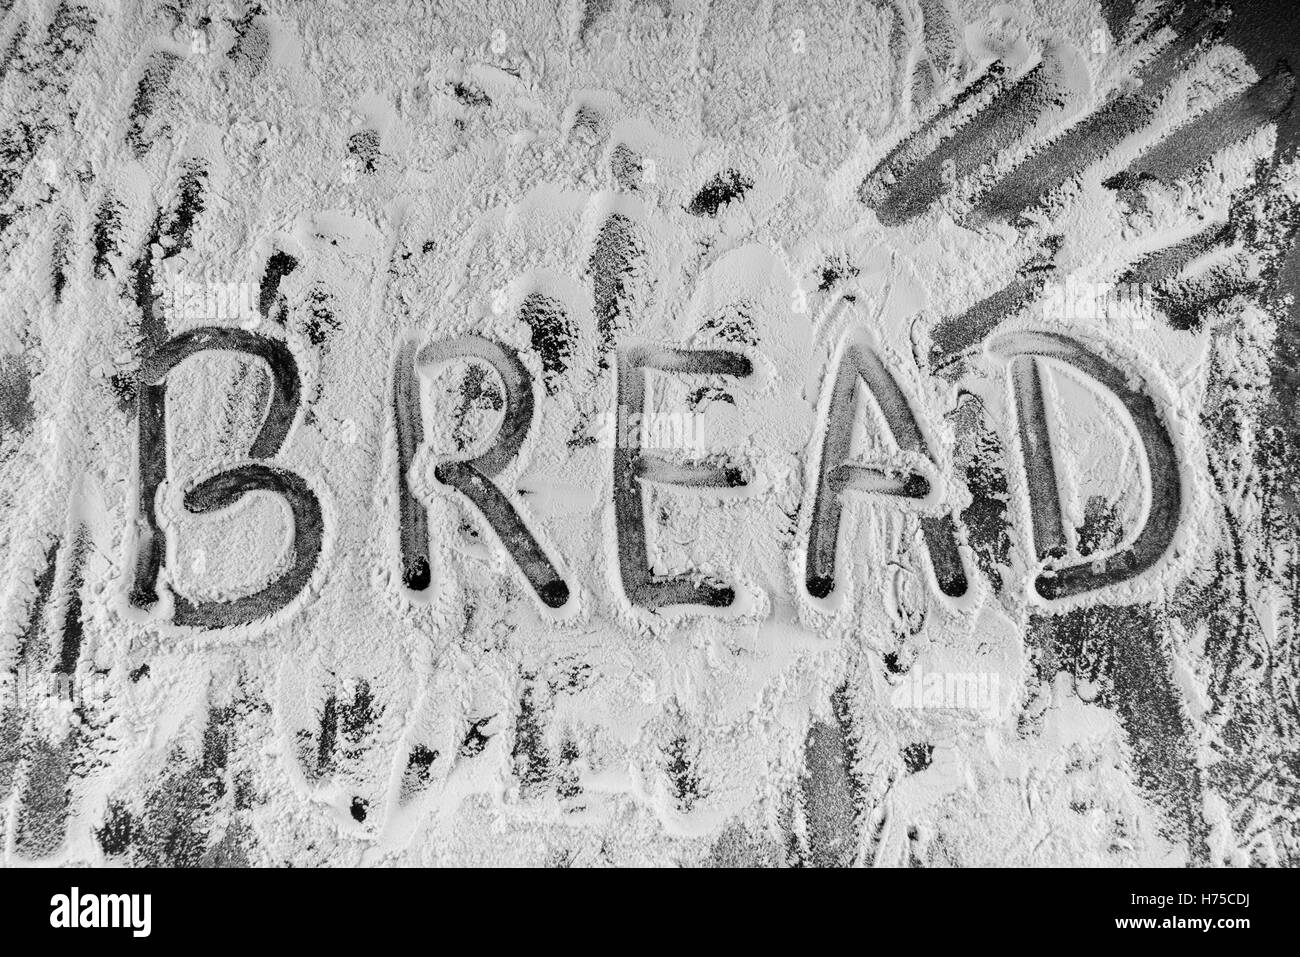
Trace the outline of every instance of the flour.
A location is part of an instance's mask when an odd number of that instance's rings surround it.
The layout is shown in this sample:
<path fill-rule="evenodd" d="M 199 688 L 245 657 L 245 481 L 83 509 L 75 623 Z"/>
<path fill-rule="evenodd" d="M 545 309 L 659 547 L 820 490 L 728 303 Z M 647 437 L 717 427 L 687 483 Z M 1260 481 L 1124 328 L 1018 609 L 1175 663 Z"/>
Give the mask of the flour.
<path fill-rule="evenodd" d="M 4 154 L 0 400 L 4 574 L 0 644 L 12 700 L 0 707 L 0 792 L 5 861 L 155 864 L 767 864 L 985 865 L 1295 863 L 1297 806 L 1283 767 L 1296 751 L 1295 543 L 1278 371 L 1289 304 L 1272 290 L 1296 225 L 1297 165 L 1282 148 L 1295 80 L 1212 33 L 1213 17 L 1140 2 L 1130 20 L 1090 3 L 718 3 L 413 4 L 20 2 L 3 19 L 5 115 L 36 132 Z M 164 370 L 170 342 L 220 338 Z M 162 469 L 156 500 L 141 501 L 146 462 Z M 140 412 L 165 389 L 153 439 Z"/>

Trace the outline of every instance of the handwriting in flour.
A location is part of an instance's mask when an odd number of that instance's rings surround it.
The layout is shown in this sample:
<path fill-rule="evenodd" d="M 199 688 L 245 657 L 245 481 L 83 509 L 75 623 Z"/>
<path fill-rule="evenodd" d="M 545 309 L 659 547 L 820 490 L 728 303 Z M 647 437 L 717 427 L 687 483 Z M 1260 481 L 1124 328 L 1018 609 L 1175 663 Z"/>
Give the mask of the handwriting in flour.
<path fill-rule="evenodd" d="M 307 483 L 292 471 L 263 464 L 279 452 L 292 425 L 299 402 L 299 377 L 296 363 L 284 342 L 237 328 L 207 327 L 179 333 L 150 354 L 142 366 L 137 394 L 138 457 L 137 540 L 134 580 L 129 599 L 135 607 L 148 609 L 158 602 L 157 581 L 167 553 L 167 532 L 157 519 L 158 493 L 167 477 L 167 375 L 180 363 L 205 351 L 239 352 L 260 359 L 270 371 L 271 395 L 260 432 L 247 454 L 254 461 L 210 475 L 188 489 L 183 499 L 186 510 L 196 514 L 227 508 L 247 494 L 261 490 L 281 496 L 291 508 L 294 537 L 292 568 L 259 591 L 232 601 L 202 601 L 195 603 L 177 594 L 172 619 L 175 624 L 209 628 L 233 626 L 263 618 L 287 606 L 305 587 L 320 553 L 324 528 L 320 505 Z"/>
<path fill-rule="evenodd" d="M 255 621 L 285 608 L 306 586 L 320 555 L 325 528 L 321 508 L 310 486 L 294 472 L 264 463 L 281 450 L 295 417 L 300 389 L 296 362 L 282 341 L 242 329 L 208 327 L 177 335 L 153 352 L 144 365 L 137 401 L 139 438 L 139 508 L 135 577 L 130 597 L 136 607 L 149 608 L 158 602 L 157 583 L 167 552 L 167 533 L 157 520 L 155 499 L 166 477 L 166 376 L 178 363 L 206 351 L 229 351 L 256 357 L 270 369 L 271 399 L 247 463 L 214 474 L 187 489 L 184 508 L 196 514 L 228 507 L 250 492 L 271 491 L 289 503 L 294 529 L 293 566 L 261 591 L 230 601 L 192 601 L 177 595 L 173 623 L 215 629 Z M 826 598 L 836 587 L 842 504 L 848 496 L 862 496 L 916 513 L 937 591 L 958 598 L 968 587 L 959 520 L 951 507 L 936 499 L 937 467 L 906 396 L 877 353 L 864 340 L 849 339 L 828 378 L 829 395 L 811 499 L 803 583 L 810 597 Z M 427 509 L 409 481 L 412 466 L 425 438 L 420 382 L 444 364 L 462 359 L 492 369 L 503 387 L 503 418 L 487 450 L 468 458 L 439 460 L 432 475 L 477 510 L 540 602 L 551 609 L 566 606 L 572 591 L 561 572 L 563 560 L 545 548 L 496 479 L 517 456 L 534 419 L 534 379 L 514 349 L 477 335 L 400 345 L 394 366 L 392 400 L 399 468 L 398 508 L 401 582 L 415 593 L 433 585 Z M 1065 363 L 1120 400 L 1136 427 L 1152 492 L 1147 518 L 1128 546 L 1103 559 L 1048 569 L 1038 575 L 1034 587 L 1046 599 L 1070 597 L 1125 581 L 1149 569 L 1165 554 L 1174 538 L 1182 507 L 1177 452 L 1152 398 L 1132 388 L 1124 372 L 1065 335 L 1021 331 L 992 339 L 988 351 L 1009 361 L 1028 494 L 1031 539 L 1038 558 L 1051 561 L 1064 555 L 1065 536 L 1051 436 L 1047 428 L 1040 367 L 1047 360 Z M 639 446 L 636 429 L 619 428 L 611 459 L 616 548 L 623 595 L 630 604 L 651 611 L 672 607 L 727 607 L 734 601 L 733 587 L 697 571 L 664 577 L 650 570 L 642 489 L 646 483 L 707 489 L 745 486 L 743 470 L 728 463 L 681 463 L 657 456 Z M 753 372 L 750 359 L 734 351 L 639 346 L 617 350 L 617 396 L 620 415 L 645 411 L 647 376 L 723 376 L 743 380 Z M 893 461 L 851 461 L 853 411 L 861 388 L 875 405 L 899 454 Z"/>

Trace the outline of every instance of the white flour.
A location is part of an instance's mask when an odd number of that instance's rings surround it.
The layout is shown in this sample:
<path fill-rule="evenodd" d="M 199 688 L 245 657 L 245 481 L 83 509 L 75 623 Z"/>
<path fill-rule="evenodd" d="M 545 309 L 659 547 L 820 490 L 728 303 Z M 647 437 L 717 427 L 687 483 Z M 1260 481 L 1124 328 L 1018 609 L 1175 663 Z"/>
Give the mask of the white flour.
<path fill-rule="evenodd" d="M 1300 186 L 1294 163 L 1262 175 L 1278 134 L 1263 120 L 1172 182 L 1147 182 L 1127 197 L 1106 181 L 1261 77 L 1240 50 L 1217 43 L 1178 69 L 1154 114 L 1021 218 L 983 217 L 979 197 L 1048 142 L 1135 85 L 1132 75 L 1175 30 L 1141 37 L 1147 3 L 1120 42 L 1093 3 L 613 3 L 290 3 L 90 3 L 93 28 L 54 103 L 39 85 L 64 55 L 39 49 L 54 5 L 20 0 L 2 22 L 25 56 L 3 81 L 5 115 L 49 127 L 8 200 L 0 351 L 31 402 L 5 397 L 0 658 L 12 669 L 0 776 L 6 861 L 299 864 L 1070 864 L 1295 863 L 1295 804 L 1275 782 L 1245 805 L 1221 755 L 1237 749 L 1216 631 L 1182 596 L 1212 590 L 1225 547 L 1236 550 L 1249 627 L 1240 669 L 1277 747 L 1295 754 L 1294 538 L 1278 533 L 1257 461 L 1278 313 L 1257 295 L 1226 295 L 1195 330 L 1175 327 L 1162 300 L 1052 318 L 1038 294 L 997 321 L 998 335 L 1048 329 L 1081 341 L 1153 401 L 1178 458 L 1178 531 L 1155 565 L 1121 582 L 1050 602 L 1041 596 L 1009 363 L 977 337 L 944 375 L 931 360 L 939 327 L 1015 281 L 1112 283 L 1137 261 L 1244 213 L 1257 228 L 1191 260 L 1177 281 L 1219 290 L 1265 274 L 1282 221 Z M 168 315 L 165 335 L 217 325 L 283 341 L 297 364 L 302 398 L 274 465 L 300 476 L 318 500 L 325 535 L 307 586 L 268 618 L 229 628 L 176 627 L 177 600 L 232 602 L 283 577 L 294 564 L 294 520 L 283 498 L 262 491 L 200 517 L 182 503 L 195 481 L 248 461 L 271 387 L 264 364 L 232 351 L 192 357 L 166 378 L 168 470 L 156 511 L 169 540 L 152 610 L 130 602 L 139 538 L 137 416 L 143 328 L 135 283 L 143 260 L 154 283 L 236 284 L 239 297 L 272 290 L 267 315 L 212 318 L 200 304 Z M 485 450 L 505 417 L 500 376 L 466 359 L 431 369 L 420 398 L 425 441 L 412 460 L 409 491 L 427 512 L 431 586 L 419 595 L 403 586 L 395 384 L 402 345 L 477 335 L 515 350 L 532 380 L 533 418 L 518 453 L 494 479 L 571 592 L 563 609 L 543 605 L 483 513 L 434 474 L 439 463 Z M 671 462 L 731 464 L 748 484 L 725 489 L 643 485 L 653 572 L 708 574 L 735 589 L 730 606 L 650 609 L 631 601 L 620 569 L 612 442 L 618 351 L 636 345 L 735 352 L 753 363 L 749 377 L 652 375 L 647 393 Z M 1044 362 L 1043 391 L 1068 565 L 1128 547 L 1155 508 L 1141 433 L 1114 393 L 1061 362 Z M 852 337 L 864 336 L 905 395 L 930 455 L 903 454 L 864 388 L 854 400 L 852 462 L 889 461 L 935 478 L 926 504 L 846 492 L 831 596 L 809 594 L 805 565 L 836 370 Z M 1056 95 L 968 168 L 957 153 L 941 198 L 895 224 L 859 191 L 909 135 L 922 157 L 952 134 L 941 113 L 974 86 L 996 60 L 1010 83 L 1045 62 Z M 943 596 L 917 515 L 969 510 L 982 424 L 999 442 L 1007 536 L 993 582 L 963 530 L 964 595 Z M 201 195 L 188 237 L 143 255 L 157 219 L 165 240 L 188 181 Z M 1109 658 L 1117 629 L 1157 658 Z M 276 253 L 295 261 L 277 287 L 263 278 Z M 1208 424 L 1220 412 L 1238 422 L 1229 443 Z M 117 210 L 104 254 L 95 252 L 107 208 Z M 881 179 L 884 206 L 909 186 Z M 64 668 L 70 607 L 79 637 Z M 602 280 L 611 256 L 628 269 Z"/>

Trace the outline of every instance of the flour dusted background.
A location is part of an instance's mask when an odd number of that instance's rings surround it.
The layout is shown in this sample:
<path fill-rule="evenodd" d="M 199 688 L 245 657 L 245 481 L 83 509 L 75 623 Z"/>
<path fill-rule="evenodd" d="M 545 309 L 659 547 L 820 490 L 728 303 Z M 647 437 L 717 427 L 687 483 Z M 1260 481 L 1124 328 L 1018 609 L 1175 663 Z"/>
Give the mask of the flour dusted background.
<path fill-rule="evenodd" d="M 1300 855 L 1298 668 L 1296 207 L 1295 18 L 1283 4 L 923 0 L 840 2 L 201 2 L 0 0 L 0 581 L 0 828 L 6 863 L 233 865 L 1295 865 Z M 448 478 L 513 424 L 531 402 L 517 448 L 490 477 L 502 499 L 486 508 Z M 701 600 L 659 606 L 630 578 L 642 527 L 647 574 Z M 692 349 L 723 364 L 679 374 L 629 368 L 635 349 L 668 366 Z M 622 408 L 633 375 L 642 376 L 648 439 Z M 494 342 L 517 367 L 462 346 Z"/>

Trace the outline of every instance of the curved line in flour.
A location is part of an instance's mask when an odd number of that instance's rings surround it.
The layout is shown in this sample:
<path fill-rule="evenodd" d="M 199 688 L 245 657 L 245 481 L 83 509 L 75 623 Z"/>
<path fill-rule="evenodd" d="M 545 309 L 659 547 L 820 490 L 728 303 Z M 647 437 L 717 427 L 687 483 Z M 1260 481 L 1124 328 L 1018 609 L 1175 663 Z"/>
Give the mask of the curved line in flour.
<path fill-rule="evenodd" d="M 241 353 L 262 360 L 270 374 L 270 394 L 262 425 L 248 453 L 255 460 L 269 459 L 279 452 L 293 423 L 299 405 L 300 389 L 297 363 L 285 342 L 238 328 L 204 327 L 177 334 L 146 356 L 141 365 L 137 398 L 138 440 L 138 538 L 135 576 L 130 593 L 130 604 L 146 609 L 158 601 L 156 583 L 166 555 L 168 535 L 157 519 L 157 493 L 167 477 L 166 378 L 184 360 L 205 352 L 218 351 Z M 284 469 L 251 463 L 224 470 L 197 483 L 184 494 L 185 509 L 199 515 L 231 506 L 249 492 L 266 491 L 278 494 L 288 503 L 293 517 L 293 563 L 289 571 L 256 593 L 227 602 L 211 601 L 193 603 L 177 593 L 172 621 L 177 625 L 214 629 L 234 626 L 265 618 L 286 606 L 306 587 L 321 553 L 324 535 L 324 519 L 318 498 L 301 476 Z"/>
<path fill-rule="evenodd" d="M 271 390 L 267 411 L 261 428 L 249 451 L 251 457 L 257 459 L 270 458 L 279 452 L 292 425 L 300 400 L 300 385 L 297 363 L 287 345 L 279 340 L 238 328 L 220 327 L 202 327 L 177 334 L 144 358 L 140 371 L 141 386 L 154 387 L 162 385 L 167 375 L 180 363 L 193 356 L 206 351 L 232 351 L 250 355 L 261 360 L 269 369 Z"/>
<path fill-rule="evenodd" d="M 1048 600 L 1078 595 L 1128 580 L 1155 566 L 1169 550 L 1181 521 L 1183 496 L 1178 454 L 1152 397 L 1130 387 L 1128 374 L 1067 336 L 1049 332 L 1012 332 L 991 339 L 988 351 L 1006 358 L 1039 357 L 1062 362 L 1103 386 L 1124 406 L 1136 430 L 1146 461 L 1150 486 L 1150 503 L 1145 522 L 1130 546 L 1103 559 L 1086 561 L 1047 572 L 1035 579 L 1037 592 Z M 1033 409 L 1021 410 L 1023 437 L 1026 417 L 1031 419 L 1032 441 L 1040 451 L 1025 460 L 1026 477 L 1031 486 L 1031 499 L 1049 494 L 1044 490 L 1032 491 L 1033 484 L 1048 480 L 1044 470 L 1049 468 L 1051 483 L 1055 489 L 1055 466 L 1045 419 Z M 1053 519 L 1046 504 L 1041 512 L 1033 510 L 1035 545 L 1054 540 L 1051 532 L 1037 523 Z M 1035 401 L 1032 391 L 1026 394 L 1031 404 Z M 1041 405 L 1041 389 L 1035 400 Z M 1059 522 L 1059 500 L 1055 520 Z"/>
<path fill-rule="evenodd" d="M 201 514 L 226 508 L 236 503 L 246 494 L 260 491 L 271 492 L 283 498 L 291 509 L 293 526 L 293 561 L 288 571 L 256 593 L 230 601 L 207 601 L 192 603 L 178 593 L 172 622 L 177 625 L 210 628 L 231 627 L 266 617 L 289 604 L 307 585 L 322 551 L 324 534 L 323 516 L 314 492 L 303 478 L 294 472 L 257 463 L 252 463 L 221 472 L 202 481 L 186 492 L 183 503 L 188 512 Z"/>

